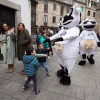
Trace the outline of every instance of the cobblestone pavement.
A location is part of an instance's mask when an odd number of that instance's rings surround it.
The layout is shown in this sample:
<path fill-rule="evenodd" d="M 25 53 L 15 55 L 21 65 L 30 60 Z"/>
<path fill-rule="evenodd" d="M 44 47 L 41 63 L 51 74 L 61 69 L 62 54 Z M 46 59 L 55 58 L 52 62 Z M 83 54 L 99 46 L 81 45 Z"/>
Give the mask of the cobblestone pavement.
<path fill-rule="evenodd" d="M 75 66 L 71 76 L 72 80 L 72 84 L 69 86 L 64 86 L 59 83 L 59 79 L 56 75 L 56 71 L 61 68 L 60 67 L 57 61 L 56 55 L 55 52 L 53 57 L 52 55 L 50 59 L 48 59 L 48 66 L 51 76 L 52 77 L 47 77 L 46 74 L 45 70 L 41 67 L 40 67 L 38 72 L 37 74 L 38 88 L 42 91 L 36 96 L 35 96 L 31 93 L 33 93 L 33 87 L 31 83 L 30 82 L 30 87 L 28 91 L 22 92 L 22 88 L 25 81 L 25 77 L 27 76 L 22 76 L 20 73 L 20 72 L 23 68 L 23 63 L 18 61 L 16 58 L 15 65 L 15 69 L 13 73 L 8 73 L 6 72 L 7 68 L 7 65 L 1 63 L 0 61 L 0 100 L 100 100 L 100 49 L 99 47 L 94 57 L 95 61 L 95 63 L 94 65 L 90 65 L 87 60 L 87 62 L 85 66 L 79 66 L 77 63 L 79 62 L 80 58 L 78 58 Z"/>

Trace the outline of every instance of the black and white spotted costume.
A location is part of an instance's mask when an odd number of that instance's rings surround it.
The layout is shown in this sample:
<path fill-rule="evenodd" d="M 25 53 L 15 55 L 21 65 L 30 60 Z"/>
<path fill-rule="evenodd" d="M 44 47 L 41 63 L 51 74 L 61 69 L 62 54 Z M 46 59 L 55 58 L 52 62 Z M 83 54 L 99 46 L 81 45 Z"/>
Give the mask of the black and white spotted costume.
<path fill-rule="evenodd" d="M 90 64 L 94 64 L 95 62 L 93 58 L 94 55 L 97 48 L 97 45 L 98 47 L 100 43 L 98 38 L 97 37 L 96 33 L 95 33 L 94 29 L 96 25 L 97 24 L 95 20 L 91 20 L 87 19 L 83 22 L 82 26 L 83 28 L 83 30 L 80 35 L 80 50 L 81 62 L 80 60 L 79 65 L 83 66 L 84 65 L 86 64 L 86 58 L 87 58 Z M 85 45 L 85 43 L 88 39 L 90 42 L 90 46 L 93 45 L 92 48 L 86 48 Z M 89 43 L 86 44 L 87 46 L 88 44 Z"/>
<path fill-rule="evenodd" d="M 54 41 L 59 44 L 64 46 L 65 47 L 61 49 L 63 49 L 61 53 L 57 53 L 57 55 L 58 61 L 62 69 L 57 71 L 57 76 L 61 77 L 60 82 L 62 84 L 66 85 L 70 85 L 71 82 L 70 77 L 72 71 L 75 63 L 76 61 L 77 56 L 78 58 L 79 46 L 79 35 L 80 31 L 78 27 L 76 27 L 80 24 L 81 20 L 81 16 L 80 9 L 76 6 L 78 6 L 76 3 L 75 5 L 71 7 L 70 13 L 64 16 L 61 21 L 60 24 L 62 26 L 60 31 L 49 39 L 45 40 L 44 42 Z"/>

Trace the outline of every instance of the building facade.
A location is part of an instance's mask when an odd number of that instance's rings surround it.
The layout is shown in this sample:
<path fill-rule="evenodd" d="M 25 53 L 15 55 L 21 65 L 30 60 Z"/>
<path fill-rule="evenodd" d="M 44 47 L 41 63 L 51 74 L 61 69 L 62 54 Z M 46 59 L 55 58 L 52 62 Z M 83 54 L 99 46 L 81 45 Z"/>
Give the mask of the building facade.
<path fill-rule="evenodd" d="M 72 5 L 72 0 L 39 0 L 38 3 L 36 10 L 36 25 L 44 26 L 53 27 L 57 27 L 57 26 L 62 18 L 63 16 L 67 14 L 69 10 Z"/>
<path fill-rule="evenodd" d="M 100 1 L 97 5 L 96 14 L 96 19 L 99 24 L 100 22 L 100 17 L 99 19 L 100 15 Z"/>
<path fill-rule="evenodd" d="M 70 8 L 73 4 L 78 3 L 78 4 L 81 11 L 82 19 L 83 22 L 86 18 L 91 19 L 95 19 L 96 11 L 97 0 L 39 0 L 38 3 L 36 10 L 36 25 L 45 26 L 53 27 L 57 27 L 57 25 L 60 21 L 63 16 L 67 14 Z"/>
<path fill-rule="evenodd" d="M 25 24 L 26 30 L 27 28 L 30 34 L 34 33 L 35 28 L 34 30 L 35 27 L 36 29 L 36 8 L 37 2 L 34 0 L 0 0 L 0 23 L 4 22 L 9 23 L 7 24 L 11 27 L 15 27 L 17 29 L 18 22 L 19 23 L 21 22 Z"/>
<path fill-rule="evenodd" d="M 97 28 L 97 32 L 98 30 L 100 35 L 100 0 L 98 4 L 97 3 L 96 15 L 96 20 L 98 24 L 96 30 Z"/>
<path fill-rule="evenodd" d="M 86 0 L 86 18 L 91 19 L 95 19 L 96 13 L 97 0 Z"/>

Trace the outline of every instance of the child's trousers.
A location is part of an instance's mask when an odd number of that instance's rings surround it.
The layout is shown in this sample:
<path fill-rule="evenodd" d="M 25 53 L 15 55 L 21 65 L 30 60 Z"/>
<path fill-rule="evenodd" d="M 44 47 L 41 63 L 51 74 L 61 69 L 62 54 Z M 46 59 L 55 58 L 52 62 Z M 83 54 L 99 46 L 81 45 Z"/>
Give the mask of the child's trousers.
<path fill-rule="evenodd" d="M 47 73 L 48 71 L 47 62 L 39 62 L 45 69 Z"/>
<path fill-rule="evenodd" d="M 37 84 L 36 75 L 31 75 L 33 76 L 26 76 L 28 77 L 26 82 L 25 82 L 24 86 L 26 89 L 28 85 L 31 80 L 33 80 L 33 82 L 34 92 L 36 92 L 37 88 Z"/>

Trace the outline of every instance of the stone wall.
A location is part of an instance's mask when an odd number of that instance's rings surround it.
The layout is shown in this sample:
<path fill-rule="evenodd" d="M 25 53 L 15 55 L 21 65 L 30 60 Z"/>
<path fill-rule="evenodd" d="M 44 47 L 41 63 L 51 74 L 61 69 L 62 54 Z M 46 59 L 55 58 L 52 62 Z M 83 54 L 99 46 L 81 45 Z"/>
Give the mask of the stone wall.
<path fill-rule="evenodd" d="M 37 7 L 36 11 L 37 15 L 37 17 L 36 24 L 39 25 L 43 26 L 44 24 L 44 15 L 47 15 L 48 17 L 48 26 L 57 27 L 58 23 L 59 25 L 60 19 L 61 18 L 68 13 L 69 9 L 70 9 L 71 5 L 66 4 L 54 1 L 48 1 L 48 13 L 44 13 L 44 1 L 39 1 Z M 63 16 L 60 15 L 60 11 L 62 5 L 64 7 L 64 11 Z M 56 23 L 53 23 L 52 21 L 54 15 L 56 18 Z M 54 2 L 57 6 L 55 7 L 57 7 L 56 10 L 53 10 L 53 6 Z"/>

